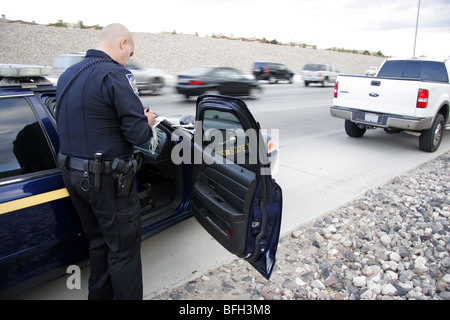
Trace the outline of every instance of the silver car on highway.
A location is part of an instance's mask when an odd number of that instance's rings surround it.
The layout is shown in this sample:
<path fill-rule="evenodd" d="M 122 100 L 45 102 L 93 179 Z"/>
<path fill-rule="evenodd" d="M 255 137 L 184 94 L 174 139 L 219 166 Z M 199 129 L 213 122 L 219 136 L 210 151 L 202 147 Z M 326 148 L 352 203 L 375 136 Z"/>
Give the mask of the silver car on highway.
<path fill-rule="evenodd" d="M 304 82 L 305 86 L 307 86 L 311 83 L 319 83 L 323 86 L 327 86 L 334 83 L 336 79 L 340 72 L 335 66 L 327 64 L 322 64 L 313 63 L 305 65 L 302 71 L 302 79 Z"/>
<path fill-rule="evenodd" d="M 161 92 L 161 90 L 165 85 L 165 72 L 162 70 L 142 67 L 134 58 L 130 58 L 127 68 L 132 72 L 136 80 L 137 87 L 140 93 L 148 93 L 156 95 Z M 79 52 L 77 53 L 63 54 L 56 57 L 54 61 L 54 69 L 57 74 L 57 76 L 63 73 L 70 66 L 83 60 L 85 56 L 85 52 Z"/>

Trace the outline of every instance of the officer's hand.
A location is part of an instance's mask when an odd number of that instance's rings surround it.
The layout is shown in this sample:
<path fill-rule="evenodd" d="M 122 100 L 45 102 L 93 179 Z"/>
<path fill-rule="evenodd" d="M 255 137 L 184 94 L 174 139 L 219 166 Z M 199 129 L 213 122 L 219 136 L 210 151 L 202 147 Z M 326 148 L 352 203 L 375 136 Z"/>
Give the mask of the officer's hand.
<path fill-rule="evenodd" d="M 147 108 L 145 111 L 145 115 L 147 116 L 149 126 L 152 126 L 155 121 L 156 117 L 156 115 L 149 109 L 151 108 Z"/>

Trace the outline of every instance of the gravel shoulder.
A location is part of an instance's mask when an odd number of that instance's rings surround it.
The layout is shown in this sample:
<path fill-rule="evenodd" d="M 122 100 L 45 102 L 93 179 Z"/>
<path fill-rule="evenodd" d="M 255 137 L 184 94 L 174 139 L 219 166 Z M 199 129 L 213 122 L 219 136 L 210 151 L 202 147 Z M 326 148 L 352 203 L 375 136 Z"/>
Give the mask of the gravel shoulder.
<path fill-rule="evenodd" d="M 265 280 L 246 261 L 239 259 L 208 272 L 196 279 L 146 299 L 161 300 L 411 300 L 450 300 L 450 169 L 450 151 L 383 185 L 369 191 L 363 196 L 301 227 L 280 239 L 277 255 L 277 263 L 270 281 Z"/>

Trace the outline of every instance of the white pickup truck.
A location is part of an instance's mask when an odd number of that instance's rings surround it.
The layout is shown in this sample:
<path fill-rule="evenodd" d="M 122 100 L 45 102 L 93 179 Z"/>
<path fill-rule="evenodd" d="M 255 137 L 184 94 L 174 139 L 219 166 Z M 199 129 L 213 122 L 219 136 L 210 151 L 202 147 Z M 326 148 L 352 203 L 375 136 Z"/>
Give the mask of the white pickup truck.
<path fill-rule="evenodd" d="M 332 116 L 345 119 L 345 132 L 352 137 L 362 137 L 367 129 L 383 128 L 388 133 L 397 133 L 403 130 L 419 136 L 419 146 L 422 151 L 433 152 L 438 149 L 446 126 L 449 122 L 450 96 L 450 85 L 449 81 L 450 67 L 450 61 L 435 61 L 419 59 L 387 59 L 380 68 L 376 77 L 371 77 L 344 75 L 338 76 L 335 86 L 333 105 L 330 110 Z"/>

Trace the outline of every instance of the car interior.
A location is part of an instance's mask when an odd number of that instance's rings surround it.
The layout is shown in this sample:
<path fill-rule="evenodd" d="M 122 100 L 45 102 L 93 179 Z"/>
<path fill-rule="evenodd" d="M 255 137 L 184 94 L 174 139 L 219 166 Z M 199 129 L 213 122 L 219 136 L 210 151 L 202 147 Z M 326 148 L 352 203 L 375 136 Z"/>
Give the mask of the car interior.
<path fill-rule="evenodd" d="M 144 145 L 136 146 L 135 149 L 143 153 L 144 157 L 144 161 L 140 169 L 137 174 L 137 178 L 139 197 L 142 209 L 143 224 L 148 225 L 156 222 L 175 213 L 179 207 L 184 197 L 184 177 L 181 165 L 175 165 L 171 159 L 172 142 L 170 136 L 170 132 L 168 128 L 169 123 L 159 124 L 156 130 L 158 142 L 157 146 L 153 151 L 150 147 L 150 142 Z"/>

